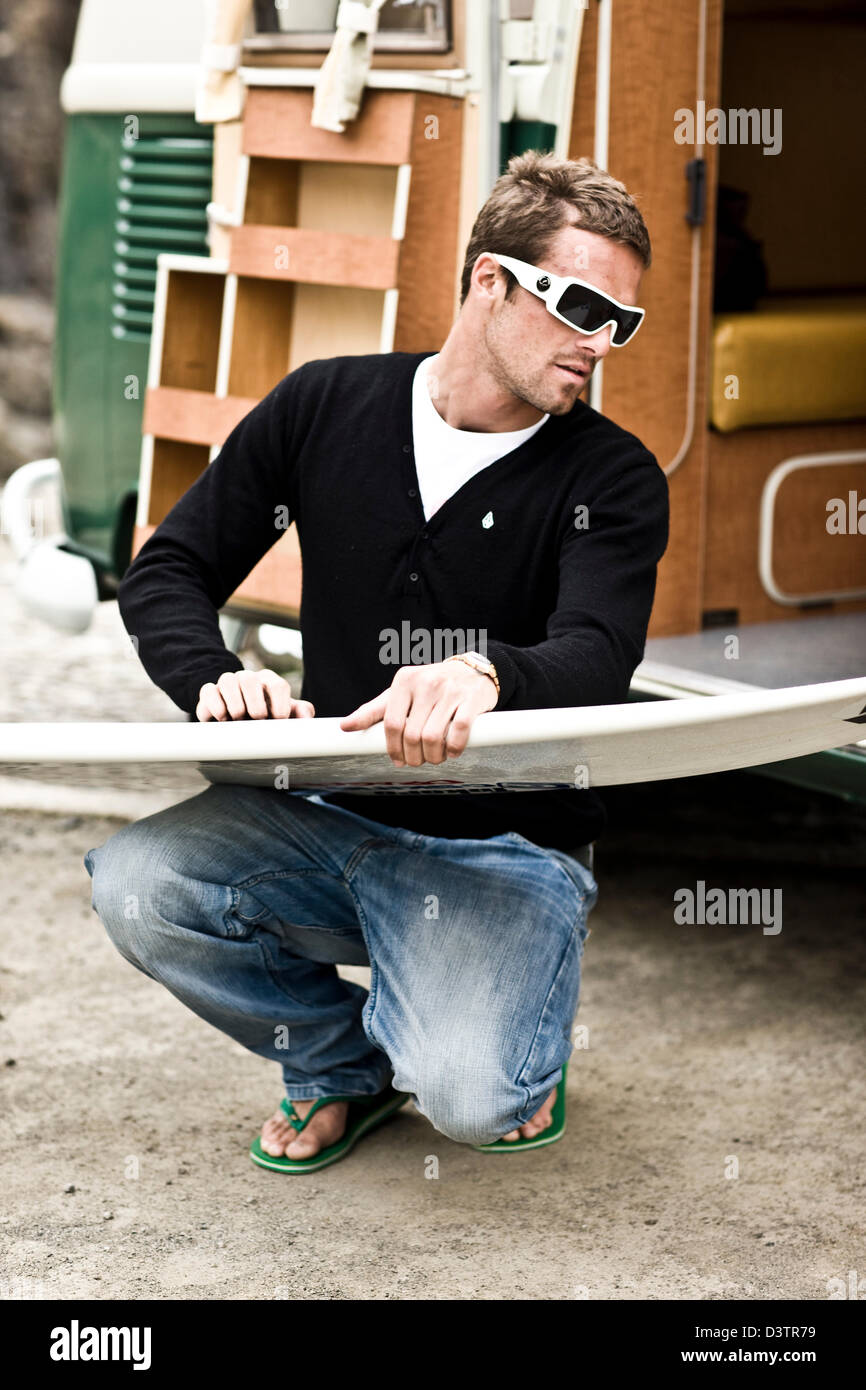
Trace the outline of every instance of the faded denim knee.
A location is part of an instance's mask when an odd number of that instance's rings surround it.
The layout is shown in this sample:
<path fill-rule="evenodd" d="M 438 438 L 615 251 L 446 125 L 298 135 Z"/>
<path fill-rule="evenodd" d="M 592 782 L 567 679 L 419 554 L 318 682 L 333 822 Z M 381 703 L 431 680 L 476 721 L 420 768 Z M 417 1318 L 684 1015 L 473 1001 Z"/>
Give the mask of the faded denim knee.
<path fill-rule="evenodd" d="M 213 931 L 221 935 L 240 934 L 244 930 L 239 921 L 226 922 L 236 905 L 237 893 L 225 885 L 200 881 L 179 871 L 172 863 L 163 837 L 153 834 L 145 822 L 125 826 L 100 847 L 90 850 L 83 860 L 92 878 L 92 905 L 121 955 L 147 973 L 164 958 L 173 958 L 178 952 L 179 938 L 189 931 Z"/>
<path fill-rule="evenodd" d="M 510 1081 L 500 1065 L 486 1064 L 466 1053 L 448 1049 L 443 1052 L 430 1052 L 411 1066 L 394 1059 L 394 1088 L 412 1093 L 418 1109 L 438 1131 L 456 1142 L 471 1144 L 490 1143 L 526 1122 L 527 1088 Z"/>

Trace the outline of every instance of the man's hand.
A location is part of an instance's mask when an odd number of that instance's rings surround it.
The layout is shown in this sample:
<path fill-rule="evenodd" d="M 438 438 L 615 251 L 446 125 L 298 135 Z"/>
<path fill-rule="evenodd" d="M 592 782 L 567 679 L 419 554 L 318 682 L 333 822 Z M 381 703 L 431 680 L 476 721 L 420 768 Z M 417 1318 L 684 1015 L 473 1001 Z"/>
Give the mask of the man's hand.
<path fill-rule="evenodd" d="M 499 697 L 492 679 L 463 662 L 449 661 L 424 665 L 401 667 L 396 673 L 390 687 L 340 721 L 341 729 L 352 732 L 384 720 L 387 751 L 395 766 L 419 766 L 426 762 L 438 764 L 461 753 L 466 745 L 472 723 L 478 714 L 492 710 Z"/>
<path fill-rule="evenodd" d="M 293 698 L 289 682 L 273 671 L 266 669 L 258 671 L 247 670 L 222 674 L 217 683 L 207 683 L 201 687 L 195 716 L 199 722 L 218 720 L 310 718 L 316 714 L 311 702 Z"/>

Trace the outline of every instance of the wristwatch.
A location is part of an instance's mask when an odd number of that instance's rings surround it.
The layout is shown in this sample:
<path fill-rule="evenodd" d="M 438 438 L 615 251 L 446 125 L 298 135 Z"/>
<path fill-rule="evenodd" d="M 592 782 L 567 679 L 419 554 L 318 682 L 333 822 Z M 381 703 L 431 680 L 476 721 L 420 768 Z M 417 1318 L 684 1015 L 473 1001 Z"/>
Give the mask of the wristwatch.
<path fill-rule="evenodd" d="M 450 656 L 445 660 L 459 660 L 491 678 L 497 691 L 497 697 L 501 694 L 500 685 L 495 667 L 493 663 L 476 651 L 469 651 Z"/>

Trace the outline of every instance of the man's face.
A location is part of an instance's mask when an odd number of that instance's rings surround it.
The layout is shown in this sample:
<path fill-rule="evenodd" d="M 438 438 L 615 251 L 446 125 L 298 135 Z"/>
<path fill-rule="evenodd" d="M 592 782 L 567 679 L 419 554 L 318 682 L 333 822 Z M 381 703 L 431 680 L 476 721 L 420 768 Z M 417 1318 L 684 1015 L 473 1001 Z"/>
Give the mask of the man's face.
<path fill-rule="evenodd" d="M 494 297 L 484 321 L 483 332 L 491 374 L 508 392 L 540 411 L 556 416 L 568 413 L 587 384 L 596 364 L 611 350 L 611 324 L 592 335 L 581 334 L 550 314 L 543 301 L 518 285 L 505 300 L 505 272 L 491 260 L 480 257 L 474 273 L 481 271 L 481 285 Z M 546 256 L 539 261 L 540 268 L 561 276 L 576 276 L 625 304 L 637 304 L 643 264 L 632 249 L 595 233 L 571 226 L 558 231 Z"/>

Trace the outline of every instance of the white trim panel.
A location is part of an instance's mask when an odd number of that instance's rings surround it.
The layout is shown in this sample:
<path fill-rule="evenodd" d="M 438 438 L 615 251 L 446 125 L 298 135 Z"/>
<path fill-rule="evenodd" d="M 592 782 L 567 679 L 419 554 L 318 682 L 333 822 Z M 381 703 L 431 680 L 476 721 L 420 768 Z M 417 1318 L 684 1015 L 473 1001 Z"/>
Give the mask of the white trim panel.
<path fill-rule="evenodd" d="M 167 63 L 75 63 L 67 69 L 61 81 L 60 104 L 65 113 L 140 113 L 145 112 L 194 113 L 196 88 L 200 73 L 198 64 Z"/>
<path fill-rule="evenodd" d="M 138 485 L 136 516 L 135 522 L 136 526 L 143 527 L 147 524 L 152 477 L 152 471 L 154 444 L 154 435 L 147 434 L 142 436 Z"/>
<path fill-rule="evenodd" d="M 215 396 L 222 398 L 227 397 L 229 380 L 237 293 L 238 277 L 234 274 L 226 274 L 221 321 L 215 389 Z"/>
<path fill-rule="evenodd" d="M 411 164 L 402 164 L 398 166 L 395 193 L 391 234 L 392 238 L 400 241 L 404 239 L 410 189 L 412 168 Z"/>
<path fill-rule="evenodd" d="M 417 91 L 461 97 L 466 95 L 468 83 L 468 73 L 461 69 L 453 69 L 422 71 L 387 69 L 371 69 L 365 78 L 364 84 L 366 88 Z M 239 71 L 243 83 L 247 86 L 281 87 L 313 87 L 319 75 L 319 68 L 265 68 L 240 66 Z"/>
<path fill-rule="evenodd" d="M 399 289 L 393 288 L 384 291 L 384 299 L 381 326 L 379 352 L 384 353 L 389 353 L 393 350 L 399 294 Z"/>

